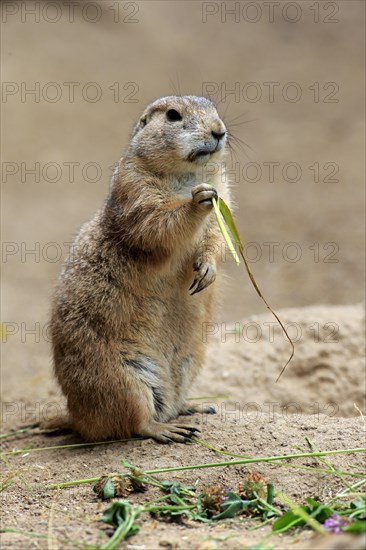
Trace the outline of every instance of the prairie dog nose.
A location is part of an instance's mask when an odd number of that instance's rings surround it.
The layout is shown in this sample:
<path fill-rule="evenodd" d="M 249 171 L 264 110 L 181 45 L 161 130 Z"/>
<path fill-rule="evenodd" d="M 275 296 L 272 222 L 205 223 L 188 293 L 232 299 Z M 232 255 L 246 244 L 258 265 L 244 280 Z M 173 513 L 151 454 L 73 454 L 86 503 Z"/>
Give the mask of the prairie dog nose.
<path fill-rule="evenodd" d="M 212 123 L 211 128 L 211 133 L 213 137 L 219 140 L 223 138 L 224 137 L 226 133 L 226 129 L 223 123 L 219 118 Z"/>

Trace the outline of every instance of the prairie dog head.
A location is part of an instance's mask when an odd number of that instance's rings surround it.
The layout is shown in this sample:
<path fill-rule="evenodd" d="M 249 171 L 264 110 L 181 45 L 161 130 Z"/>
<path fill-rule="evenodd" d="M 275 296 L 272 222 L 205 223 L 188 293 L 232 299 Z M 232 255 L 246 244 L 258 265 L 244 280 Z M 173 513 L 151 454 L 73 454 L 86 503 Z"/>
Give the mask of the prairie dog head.
<path fill-rule="evenodd" d="M 193 96 L 169 96 L 158 99 L 147 107 L 139 120 L 132 133 L 130 147 L 133 153 L 138 156 L 147 167 L 153 171 L 165 174 L 179 174 L 196 172 L 207 162 L 219 161 L 223 157 L 227 136 L 226 127 L 220 118 L 213 103 L 206 98 Z"/>

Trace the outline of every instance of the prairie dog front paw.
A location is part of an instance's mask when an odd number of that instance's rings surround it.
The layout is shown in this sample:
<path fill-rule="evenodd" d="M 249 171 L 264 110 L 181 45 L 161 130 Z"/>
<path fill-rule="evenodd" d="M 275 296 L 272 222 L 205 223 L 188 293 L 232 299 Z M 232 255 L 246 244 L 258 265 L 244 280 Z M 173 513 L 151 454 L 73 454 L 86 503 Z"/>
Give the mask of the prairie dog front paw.
<path fill-rule="evenodd" d="M 193 269 L 196 273 L 194 280 L 189 290 L 192 290 L 191 295 L 198 293 L 206 288 L 215 281 L 216 277 L 216 268 L 213 264 L 199 260 L 196 260 L 193 265 Z"/>
<path fill-rule="evenodd" d="M 212 198 L 218 199 L 218 195 L 216 189 L 212 186 L 206 183 L 202 183 L 192 188 L 192 201 L 198 206 L 202 208 L 207 211 L 211 210 L 213 206 L 212 203 Z"/>

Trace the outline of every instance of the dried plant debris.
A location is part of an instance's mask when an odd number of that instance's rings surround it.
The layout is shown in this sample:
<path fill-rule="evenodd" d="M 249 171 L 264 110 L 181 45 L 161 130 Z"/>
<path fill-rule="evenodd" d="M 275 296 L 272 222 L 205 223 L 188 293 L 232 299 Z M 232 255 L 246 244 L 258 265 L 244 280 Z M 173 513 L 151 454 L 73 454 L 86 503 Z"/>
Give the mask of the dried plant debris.
<path fill-rule="evenodd" d="M 243 482 L 239 482 L 238 489 L 238 493 L 243 500 L 251 500 L 257 497 L 264 498 L 266 490 L 266 483 L 265 479 L 261 475 L 256 472 L 249 472 Z"/>
<path fill-rule="evenodd" d="M 116 497 L 127 497 L 130 493 L 137 492 L 145 492 L 147 489 L 147 483 L 143 480 L 142 473 L 135 468 L 131 474 L 124 475 L 116 474 L 105 475 L 100 478 L 94 486 L 93 489 L 97 496 L 103 500 L 110 499 Z"/>
<path fill-rule="evenodd" d="M 128 474 L 113 474 L 101 477 L 93 488 L 99 498 L 104 499 L 127 496 L 135 492 L 146 492 L 150 485 L 160 488 L 161 496 L 142 504 L 133 504 L 126 500 L 115 501 L 104 512 L 99 521 L 107 523 L 114 528 L 111 538 L 102 546 L 100 550 L 111 550 L 124 539 L 137 533 L 140 527 L 136 521 L 144 513 L 148 513 L 158 520 L 171 521 L 182 523 L 187 520 L 210 523 L 241 516 L 244 520 L 257 519 L 264 523 L 272 522 L 272 533 L 280 533 L 295 527 L 307 526 L 321 533 L 366 532 L 366 505 L 365 494 L 355 492 L 366 480 L 349 486 L 335 498 L 327 503 L 320 503 L 310 498 L 305 499 L 306 504 L 300 505 L 293 503 L 283 494 L 275 491 L 273 486 L 260 473 L 252 471 L 247 472 L 237 486 L 236 492 L 228 487 L 219 484 L 203 487 L 201 491 L 197 491 L 196 487 L 186 486 L 176 481 L 162 481 L 122 460 L 122 464 L 130 470 Z M 345 501 L 344 497 L 348 494 L 354 496 L 359 494 L 359 498 Z M 278 501 L 275 505 L 274 498 Z"/>

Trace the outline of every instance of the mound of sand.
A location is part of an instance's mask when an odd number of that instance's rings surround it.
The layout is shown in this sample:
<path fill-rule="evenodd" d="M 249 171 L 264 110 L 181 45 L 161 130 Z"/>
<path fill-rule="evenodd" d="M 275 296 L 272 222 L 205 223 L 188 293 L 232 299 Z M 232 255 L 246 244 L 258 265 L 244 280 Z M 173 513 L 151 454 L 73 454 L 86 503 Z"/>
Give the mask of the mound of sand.
<path fill-rule="evenodd" d="M 205 368 L 194 388 L 194 395 L 212 396 L 225 394 L 229 397 L 227 403 L 236 404 L 243 414 L 255 411 L 258 415 L 276 412 L 298 415 L 305 414 L 335 416 L 354 416 L 359 414 L 354 404 L 364 411 L 365 401 L 365 357 L 364 352 L 365 316 L 363 304 L 346 306 L 315 306 L 282 310 L 278 313 L 295 344 L 295 356 L 277 383 L 276 379 L 289 356 L 291 350 L 277 322 L 269 312 L 262 315 L 254 315 L 238 323 L 211 324 L 203 327 L 202 336 L 209 344 Z"/>

